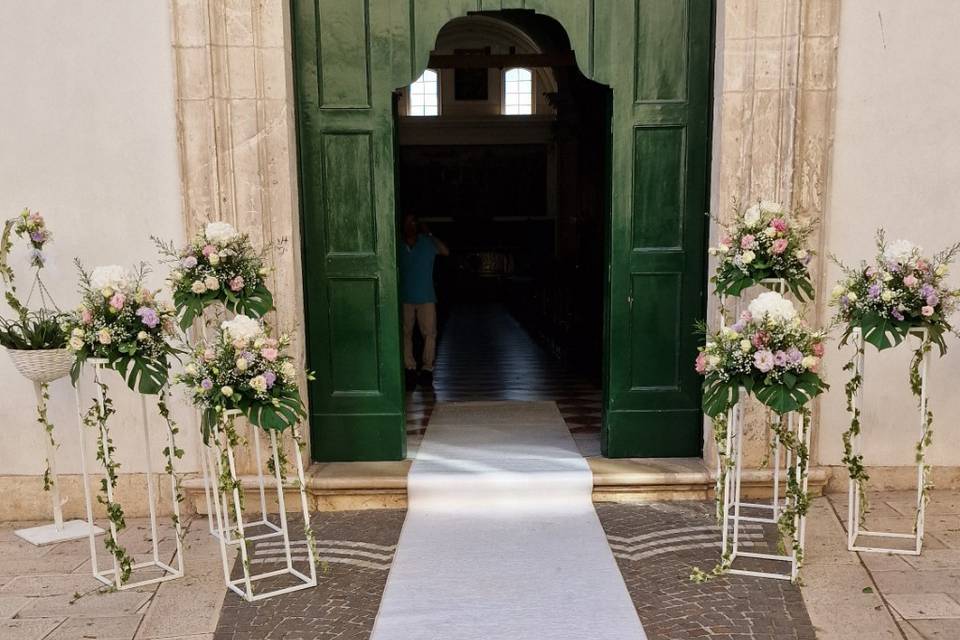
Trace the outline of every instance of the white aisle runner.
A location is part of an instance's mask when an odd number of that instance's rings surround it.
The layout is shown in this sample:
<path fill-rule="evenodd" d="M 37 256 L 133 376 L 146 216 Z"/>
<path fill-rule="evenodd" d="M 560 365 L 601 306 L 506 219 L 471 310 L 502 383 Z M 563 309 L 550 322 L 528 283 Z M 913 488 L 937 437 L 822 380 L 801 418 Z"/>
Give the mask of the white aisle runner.
<path fill-rule="evenodd" d="M 408 477 L 409 506 L 371 640 L 645 640 L 645 635 L 592 504 L 592 475 L 553 402 L 485 402 L 437 405 Z"/>

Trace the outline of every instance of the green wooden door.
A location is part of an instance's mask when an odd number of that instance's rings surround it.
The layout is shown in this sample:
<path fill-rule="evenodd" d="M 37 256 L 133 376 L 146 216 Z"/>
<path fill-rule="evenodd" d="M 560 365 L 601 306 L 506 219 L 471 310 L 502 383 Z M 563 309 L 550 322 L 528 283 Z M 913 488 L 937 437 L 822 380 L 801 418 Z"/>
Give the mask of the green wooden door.
<path fill-rule="evenodd" d="M 611 456 L 696 456 L 701 449 L 699 387 L 691 366 L 695 351 L 693 321 L 703 316 L 711 33 L 711 0 L 324 0 L 293 0 L 294 59 L 300 171 L 304 282 L 309 365 L 318 375 L 309 392 L 313 458 L 317 460 L 399 459 L 405 450 L 396 266 L 392 89 L 408 84 L 422 72 L 441 26 L 472 11 L 531 10 L 553 17 L 565 28 L 583 73 L 613 88 L 610 213 L 605 314 L 604 453 Z"/>

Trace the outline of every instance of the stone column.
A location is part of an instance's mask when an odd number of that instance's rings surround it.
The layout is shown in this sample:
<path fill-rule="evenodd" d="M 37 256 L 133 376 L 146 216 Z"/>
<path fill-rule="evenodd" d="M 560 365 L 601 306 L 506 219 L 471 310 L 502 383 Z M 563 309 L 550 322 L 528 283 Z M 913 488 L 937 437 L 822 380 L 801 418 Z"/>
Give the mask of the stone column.
<path fill-rule="evenodd" d="M 293 349 L 302 368 L 305 361 L 296 158 L 289 6 L 284 0 L 172 0 L 178 131 L 185 226 L 191 234 L 211 220 L 226 220 L 250 235 L 255 246 L 264 248 L 274 270 L 267 285 L 274 292 L 277 309 L 268 319 L 276 331 L 290 333 Z M 253 471 L 249 459 L 241 463 L 244 472 Z M 300 386 L 306 392 L 305 379 Z"/>

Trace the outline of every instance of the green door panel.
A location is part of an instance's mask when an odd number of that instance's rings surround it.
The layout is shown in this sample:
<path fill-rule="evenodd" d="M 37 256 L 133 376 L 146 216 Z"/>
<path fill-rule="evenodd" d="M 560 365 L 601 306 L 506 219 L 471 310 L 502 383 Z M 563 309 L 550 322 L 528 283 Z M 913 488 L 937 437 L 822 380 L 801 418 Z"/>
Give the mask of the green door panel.
<path fill-rule="evenodd" d="M 406 454 L 396 264 L 395 194 L 395 143 L 392 107 L 392 90 L 410 83 L 423 71 L 439 30 L 450 20 L 472 12 L 525 9 L 548 15 L 564 26 L 582 72 L 612 88 L 609 176 L 608 281 L 605 288 L 604 454 L 612 456 L 698 456 L 702 447 L 698 381 L 691 367 L 697 344 L 692 325 L 704 315 L 706 216 L 712 2 L 705 0 L 292 0 L 294 55 L 308 361 L 316 376 L 309 389 L 312 454 L 314 460 L 400 459 Z"/>

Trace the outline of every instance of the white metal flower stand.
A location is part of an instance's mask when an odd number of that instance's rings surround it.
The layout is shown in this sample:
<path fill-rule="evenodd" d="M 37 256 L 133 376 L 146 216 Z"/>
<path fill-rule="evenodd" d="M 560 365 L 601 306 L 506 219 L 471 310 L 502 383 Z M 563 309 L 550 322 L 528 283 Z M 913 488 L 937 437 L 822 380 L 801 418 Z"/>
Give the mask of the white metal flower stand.
<path fill-rule="evenodd" d="M 80 453 L 87 518 L 90 527 L 89 540 L 93 576 L 103 584 L 123 590 L 172 580 L 184 576 L 182 537 L 176 479 L 171 474 L 171 508 L 174 515 L 176 554 L 176 562 L 164 562 L 160 557 L 155 480 L 153 474 L 148 415 L 145 395 L 140 394 L 149 513 L 151 549 L 150 559 L 132 563 L 133 573 L 141 571 L 151 576 L 140 579 L 123 581 L 118 559 L 114 556 L 112 568 L 100 569 L 97 558 L 97 547 L 93 529 L 95 522 L 86 453 L 82 403 L 80 393 L 80 379 L 75 386 L 80 434 Z M 103 373 L 108 364 L 107 359 L 91 358 L 86 361 L 93 369 L 93 378 L 97 392 L 97 402 L 102 413 L 105 400 L 101 384 Z M 113 502 L 113 488 L 105 468 L 105 486 L 108 501 Z M 101 424 L 97 441 L 105 444 L 109 436 Z M 104 445 L 102 449 L 106 465 L 111 463 L 110 448 Z M 110 520 L 110 534 L 114 540 L 118 540 L 118 532 L 115 523 Z M 170 433 L 168 444 L 173 451 L 174 446 L 173 437 Z M 158 570 L 160 575 L 154 575 Z"/>
<path fill-rule="evenodd" d="M 740 401 L 729 411 L 725 447 L 725 453 L 728 460 L 733 460 L 733 474 L 725 473 L 723 492 L 724 497 L 723 510 L 722 553 L 730 555 L 725 559 L 729 565 L 728 573 L 795 581 L 798 574 L 802 552 L 805 542 L 805 515 L 798 515 L 793 519 L 800 555 L 794 547 L 791 540 L 786 542 L 788 554 L 773 554 L 744 551 L 740 528 L 741 523 L 776 523 L 785 507 L 789 506 L 788 497 L 781 501 L 779 497 L 779 485 L 775 480 L 773 497 L 768 505 L 743 501 L 742 490 L 743 466 L 743 402 L 747 395 L 746 390 L 740 388 Z M 752 570 L 736 568 L 734 564 L 738 558 L 748 558 L 786 563 L 790 569 L 781 572 Z M 809 425 L 803 415 L 792 413 L 785 416 L 789 431 L 809 449 L 810 435 Z M 792 466 L 803 492 L 808 490 L 808 474 L 805 461 L 786 450 L 784 470 Z M 780 471 L 780 458 L 777 454 L 774 461 L 774 479 L 778 479 Z M 745 515 L 759 511 L 761 515 Z M 774 420 L 784 419 L 775 414 Z"/>
<path fill-rule="evenodd" d="M 917 482 L 915 514 L 915 525 L 913 533 L 872 531 L 861 527 L 859 520 L 861 497 L 855 480 L 850 479 L 848 489 L 848 550 L 855 551 L 911 555 L 921 555 L 924 531 L 925 507 L 926 500 L 924 496 L 924 461 L 917 459 Z M 863 335 L 860 328 L 854 328 L 851 333 L 852 342 L 857 351 L 855 363 L 856 372 L 861 376 L 861 384 L 854 397 L 854 410 L 863 415 L 860 411 L 862 404 L 865 359 Z M 929 352 L 926 352 L 920 365 L 921 393 L 919 407 L 920 438 L 925 440 L 927 433 L 927 392 Z M 892 548 L 877 546 L 865 546 L 858 543 L 858 539 L 862 537 L 912 540 L 914 548 Z M 861 436 L 855 435 L 850 439 L 854 455 L 860 455 L 862 450 Z M 929 335 L 927 328 L 915 328 L 909 334 L 925 342 Z"/>
<path fill-rule="evenodd" d="M 49 470 L 49 476 L 50 482 L 49 489 L 52 502 L 53 524 L 46 525 L 16 530 L 14 534 L 30 543 L 38 546 L 79 539 L 103 534 L 105 530 L 95 526 L 91 529 L 91 525 L 87 521 L 77 519 L 64 521 L 62 507 L 68 500 L 61 497 L 56 461 L 56 447 L 50 437 L 45 434 L 46 458 Z M 37 402 L 38 411 L 45 411 L 46 402 L 40 381 L 33 380 Z"/>
<path fill-rule="evenodd" d="M 791 462 L 791 453 L 782 447 L 778 435 L 773 432 L 771 449 L 773 453 L 772 476 L 772 497 L 770 503 L 741 503 L 740 506 L 756 510 L 760 510 L 764 513 L 769 512 L 769 516 L 755 516 L 752 521 L 756 522 L 773 523 L 777 522 L 784 503 L 780 498 L 781 476 L 782 470 L 790 468 Z M 788 292 L 788 286 L 786 280 L 781 278 L 762 279 L 757 285 L 784 295 Z M 743 310 L 743 297 L 735 297 L 734 314 L 738 319 Z M 723 475 L 720 467 L 722 462 L 718 451 L 717 460 L 717 477 L 719 482 Z M 721 327 L 725 326 L 726 319 L 721 308 L 720 321 Z M 780 417 L 773 413 L 771 419 L 779 421 Z M 741 389 L 741 397 L 745 397 L 744 390 Z M 728 439 L 730 428 L 728 422 Z M 725 304 L 722 298 L 721 307 Z"/>
<path fill-rule="evenodd" d="M 253 573 L 248 542 L 266 537 L 265 535 L 247 537 L 244 519 L 240 480 L 236 470 L 234 451 L 234 439 L 231 435 L 236 417 L 242 413 L 238 409 L 222 413 L 220 423 L 215 425 L 211 437 L 214 443 L 207 447 L 207 466 L 216 472 L 218 495 L 212 501 L 217 523 L 225 583 L 228 588 L 250 602 L 317 586 L 315 549 L 310 532 L 310 519 L 305 488 L 304 467 L 299 447 L 294 446 L 294 459 L 304 525 L 309 571 L 305 573 L 295 568 L 286 510 L 279 444 L 276 431 L 269 431 L 279 523 L 274 534 L 282 538 L 285 565 L 282 569 Z M 285 575 L 292 577 L 294 584 L 267 590 L 255 591 L 254 583 L 265 579 Z M 239 545 L 242 576 L 235 579 L 231 578 L 229 562 L 233 544 Z M 260 477 L 261 511 L 266 513 L 262 471 Z M 230 523 L 229 512 L 232 508 L 235 525 Z M 220 483 L 225 480 L 230 483 L 226 486 Z M 255 435 L 260 428 L 253 427 Z"/>

